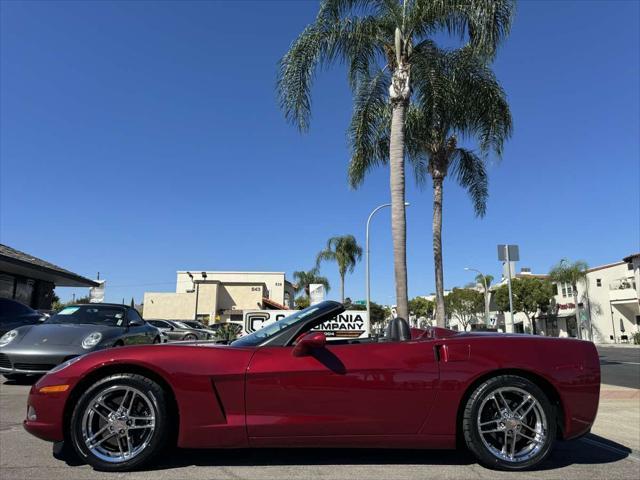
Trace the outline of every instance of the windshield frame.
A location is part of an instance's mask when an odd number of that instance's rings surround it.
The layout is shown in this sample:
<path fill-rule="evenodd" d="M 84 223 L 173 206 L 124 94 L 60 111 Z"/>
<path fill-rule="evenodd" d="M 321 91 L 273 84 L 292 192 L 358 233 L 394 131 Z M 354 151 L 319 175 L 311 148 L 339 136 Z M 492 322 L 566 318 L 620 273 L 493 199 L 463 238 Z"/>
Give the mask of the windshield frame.
<path fill-rule="evenodd" d="M 268 345 L 271 346 L 286 346 L 305 329 L 309 330 L 315 326 L 321 324 L 328 317 L 332 317 L 346 310 L 341 303 L 333 301 L 325 301 L 310 306 L 302 310 L 292 310 L 292 314 L 284 318 L 262 328 L 248 335 L 239 338 L 228 344 L 231 346 L 241 347 L 245 346 L 256 347 Z M 278 326 L 285 324 L 285 326 L 278 328 Z M 267 336 L 263 335 L 267 332 Z"/>

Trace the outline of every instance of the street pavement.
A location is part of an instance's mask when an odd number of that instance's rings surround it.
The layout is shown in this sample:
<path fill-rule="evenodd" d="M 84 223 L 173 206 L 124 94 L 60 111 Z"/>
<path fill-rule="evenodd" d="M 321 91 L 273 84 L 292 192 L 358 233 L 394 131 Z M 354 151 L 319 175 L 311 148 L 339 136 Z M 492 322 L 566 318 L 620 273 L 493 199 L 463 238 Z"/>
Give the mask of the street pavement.
<path fill-rule="evenodd" d="M 599 346 L 597 349 L 600 356 L 602 383 L 607 384 L 632 388 L 640 388 L 640 347 L 627 345 L 612 347 L 603 347 Z"/>
<path fill-rule="evenodd" d="M 94 471 L 86 465 L 79 465 L 72 460 L 56 460 L 51 453 L 51 445 L 28 434 L 22 428 L 29 385 L 0 384 L 0 476 L 1 480 L 62 478 L 66 480 L 85 479 L 116 479 L 121 478 L 147 480 L 176 479 L 291 479 L 310 478 L 333 479 L 353 478 L 394 480 L 399 479 L 463 479 L 467 478 L 494 479 L 510 478 L 525 479 L 640 479 L 640 386 L 636 381 L 634 389 L 627 386 L 640 373 L 640 365 L 635 365 L 640 349 L 599 349 L 603 366 L 603 381 L 616 382 L 602 386 L 598 417 L 591 434 L 577 441 L 559 442 L 548 460 L 537 471 L 514 474 L 489 470 L 477 464 L 470 455 L 462 451 L 296 449 L 240 450 L 178 450 L 163 457 L 152 469 L 124 474 L 107 474 Z"/>

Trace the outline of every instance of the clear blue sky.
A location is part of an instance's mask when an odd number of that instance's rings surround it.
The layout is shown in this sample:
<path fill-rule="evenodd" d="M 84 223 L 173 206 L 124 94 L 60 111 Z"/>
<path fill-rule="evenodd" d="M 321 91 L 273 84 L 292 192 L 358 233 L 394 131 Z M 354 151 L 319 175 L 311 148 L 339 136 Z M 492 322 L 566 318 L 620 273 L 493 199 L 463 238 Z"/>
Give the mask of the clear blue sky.
<path fill-rule="evenodd" d="M 258 270 L 291 271 L 309 268 L 328 236 L 352 233 L 364 244 L 364 223 L 371 208 L 389 200 L 387 169 L 375 171 L 358 191 L 349 190 L 346 180 L 348 156 L 345 131 L 352 107 L 343 69 L 339 66 L 317 77 L 310 134 L 302 135 L 285 122 L 274 98 L 276 63 L 298 33 L 312 20 L 318 7 L 315 1 L 141 2 L 118 1 L 60 2 L 51 0 L 1 3 L 0 86 L 0 241 L 92 278 L 98 270 L 108 280 L 107 300 L 142 299 L 144 291 L 173 291 L 176 270 Z M 543 273 L 562 257 L 586 260 L 591 266 L 614 261 L 640 249 L 639 3 L 635 1 L 531 1 L 520 1 L 512 32 L 494 66 L 508 94 L 516 127 L 502 162 L 491 166 L 488 215 L 477 220 L 465 192 L 449 181 L 445 188 L 444 250 L 446 287 L 464 285 L 473 277 L 462 269 L 469 265 L 499 277 L 496 243 L 518 243 L 523 265 Z M 420 191 L 408 182 L 408 256 L 410 297 L 434 291 L 431 245 L 431 190 Z M 373 299 L 384 304 L 394 300 L 389 212 L 377 216 L 372 229 Z M 346 294 L 356 300 L 364 297 L 364 264 L 347 279 Z M 338 277 L 334 264 L 322 267 L 334 286 L 329 296 L 338 296 Z"/>

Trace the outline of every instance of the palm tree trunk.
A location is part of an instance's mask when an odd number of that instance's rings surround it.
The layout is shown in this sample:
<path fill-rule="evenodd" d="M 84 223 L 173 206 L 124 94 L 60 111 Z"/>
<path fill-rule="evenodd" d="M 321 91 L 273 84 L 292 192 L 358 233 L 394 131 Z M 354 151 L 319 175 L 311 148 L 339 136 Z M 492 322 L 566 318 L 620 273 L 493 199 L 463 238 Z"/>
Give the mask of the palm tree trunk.
<path fill-rule="evenodd" d="M 440 175 L 433 176 L 433 218 L 432 225 L 435 280 L 436 292 L 436 323 L 438 327 L 445 327 L 445 308 L 444 299 L 443 276 L 442 241 L 441 235 L 442 233 L 442 213 L 443 191 L 443 179 Z"/>
<path fill-rule="evenodd" d="M 390 182 L 391 204 L 391 215 L 395 282 L 397 315 L 405 319 L 409 319 L 407 276 L 406 249 L 406 223 L 405 200 L 405 175 L 404 152 L 405 121 L 407 100 L 399 99 L 392 102 L 393 108 L 390 136 Z"/>
<path fill-rule="evenodd" d="M 340 276 L 341 284 L 341 288 L 340 286 L 341 292 L 341 303 L 345 304 L 344 303 L 345 299 L 344 290 L 344 274 L 341 274 Z"/>

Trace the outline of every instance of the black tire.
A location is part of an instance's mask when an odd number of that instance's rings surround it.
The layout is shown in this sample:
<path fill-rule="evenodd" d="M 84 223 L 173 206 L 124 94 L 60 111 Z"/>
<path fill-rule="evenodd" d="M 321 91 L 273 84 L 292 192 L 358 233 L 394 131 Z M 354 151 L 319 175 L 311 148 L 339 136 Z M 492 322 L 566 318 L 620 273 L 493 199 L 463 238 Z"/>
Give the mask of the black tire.
<path fill-rule="evenodd" d="M 161 340 L 159 336 L 156 336 L 153 341 L 153 344 L 157 344 L 161 343 Z"/>
<path fill-rule="evenodd" d="M 501 470 L 516 471 L 531 469 L 542 462 L 549 454 L 555 441 L 557 428 L 555 407 L 551 403 L 546 395 L 537 385 L 525 378 L 513 375 L 501 375 L 487 380 L 477 387 L 471 395 L 466 404 L 463 414 L 462 428 L 466 445 L 481 464 L 489 468 Z M 532 454 L 522 455 L 521 459 L 511 460 L 501 458 L 486 445 L 480 432 L 479 422 L 480 409 L 484 402 L 494 402 L 498 389 L 510 388 L 525 392 L 535 400 L 540 408 L 538 412 L 546 418 L 546 431 L 542 442 L 535 442 L 537 451 Z M 499 433 L 483 437 L 492 441 L 500 442 L 505 426 L 496 407 L 495 425 L 488 425 L 486 429 L 503 428 Z M 520 427 L 514 427 L 521 431 L 533 435 L 538 439 L 532 432 Z M 517 441 L 527 443 L 527 438 L 520 437 Z M 519 412 L 526 410 L 528 402 Z M 509 404 L 509 393 L 507 389 L 506 396 Z M 513 403 L 511 403 L 512 410 L 517 410 Z M 504 433 L 505 440 L 508 434 Z M 495 421 L 490 419 L 487 423 Z M 510 439 L 514 438 L 513 432 Z"/>
<path fill-rule="evenodd" d="M 123 471 L 128 471 L 142 467 L 165 450 L 169 443 L 172 427 L 169 413 L 167 394 L 157 383 L 150 379 L 141 375 L 125 373 L 111 375 L 99 380 L 82 394 L 73 411 L 69 426 L 69 439 L 79 458 L 85 461 L 97 470 L 114 472 Z M 132 387 L 143 393 L 150 399 L 155 419 L 155 425 L 146 445 L 142 450 L 130 459 L 113 463 L 102 459 L 87 448 L 82 436 L 83 420 L 86 411 L 93 405 L 96 395 L 113 387 Z"/>
<path fill-rule="evenodd" d="M 188 341 L 194 341 L 198 339 L 198 337 L 194 334 L 188 334 L 183 337 L 183 340 Z"/>

